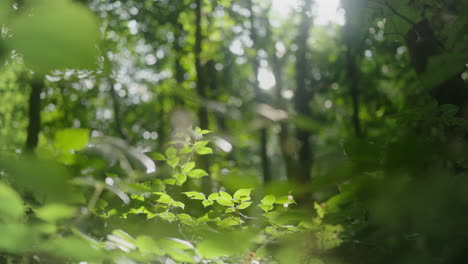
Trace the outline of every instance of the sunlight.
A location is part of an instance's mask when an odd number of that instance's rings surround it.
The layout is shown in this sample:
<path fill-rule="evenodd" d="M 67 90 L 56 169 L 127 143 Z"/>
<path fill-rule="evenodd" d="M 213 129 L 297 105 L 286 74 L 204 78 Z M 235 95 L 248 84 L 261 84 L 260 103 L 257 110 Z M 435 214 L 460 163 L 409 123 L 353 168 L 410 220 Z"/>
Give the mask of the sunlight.
<path fill-rule="evenodd" d="M 314 24 L 319 25 L 325 25 L 329 23 L 333 23 L 341 25 L 345 24 L 344 23 L 344 13 L 340 5 L 340 0 L 315 0 L 314 13 Z M 273 18 L 279 18 L 280 20 L 288 18 L 290 12 L 299 7 L 301 3 L 301 0 L 272 0 L 273 8 Z M 277 24 L 278 24 L 278 21 L 273 21 Z"/>

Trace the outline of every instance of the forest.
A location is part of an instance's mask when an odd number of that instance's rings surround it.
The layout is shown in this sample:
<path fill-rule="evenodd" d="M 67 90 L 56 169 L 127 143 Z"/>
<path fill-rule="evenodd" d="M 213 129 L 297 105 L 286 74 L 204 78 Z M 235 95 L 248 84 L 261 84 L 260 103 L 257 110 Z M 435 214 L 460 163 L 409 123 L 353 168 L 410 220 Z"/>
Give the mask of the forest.
<path fill-rule="evenodd" d="M 468 0 L 0 0 L 0 264 L 344 264 L 468 264 L 468 135 Z"/>

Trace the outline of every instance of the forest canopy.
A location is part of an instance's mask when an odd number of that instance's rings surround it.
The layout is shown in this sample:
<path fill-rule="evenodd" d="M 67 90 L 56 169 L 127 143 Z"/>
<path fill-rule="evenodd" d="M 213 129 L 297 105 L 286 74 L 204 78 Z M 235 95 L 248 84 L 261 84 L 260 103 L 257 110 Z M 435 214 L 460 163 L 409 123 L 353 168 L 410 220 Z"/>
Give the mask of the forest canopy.
<path fill-rule="evenodd" d="M 290 264 L 467 263 L 468 257 L 468 209 L 468 0 L 69 0 L 1 0 L 0 5 L 0 264 L 71 263 L 81 264 L 194 263 Z"/>

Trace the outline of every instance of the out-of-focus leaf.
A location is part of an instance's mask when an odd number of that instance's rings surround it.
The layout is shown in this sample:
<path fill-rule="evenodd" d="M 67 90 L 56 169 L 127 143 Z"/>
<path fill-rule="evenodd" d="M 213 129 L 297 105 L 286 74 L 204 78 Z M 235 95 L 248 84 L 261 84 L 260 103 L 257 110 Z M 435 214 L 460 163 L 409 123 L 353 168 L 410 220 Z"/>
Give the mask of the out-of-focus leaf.
<path fill-rule="evenodd" d="M 217 234 L 211 234 L 204 237 L 202 242 L 198 244 L 197 249 L 204 258 L 212 259 L 217 257 L 239 255 L 245 253 L 248 249 L 252 242 L 252 238 L 254 233 L 250 232 L 234 231 L 236 232 L 225 232 Z"/>
<path fill-rule="evenodd" d="M 80 150 L 85 148 L 89 140 L 89 129 L 65 129 L 57 132 L 55 136 L 54 144 L 56 148 L 63 151 L 74 150 Z"/>
<path fill-rule="evenodd" d="M 288 196 L 284 196 L 276 198 L 275 203 L 276 204 L 291 204 L 296 203 L 293 197 L 289 195 Z"/>
<path fill-rule="evenodd" d="M 9 1 L 3 1 L 1 2 L 0 3 L 0 27 L 3 23 L 4 25 L 7 21 L 8 14 L 9 8 Z"/>
<path fill-rule="evenodd" d="M 91 145 L 84 151 L 91 155 L 97 155 L 102 157 L 112 164 L 119 162 L 121 167 L 125 170 L 130 173 L 135 169 L 141 170 L 147 173 L 152 173 L 156 172 L 156 166 L 153 160 L 133 147 L 129 145 L 123 140 L 118 138 L 112 137 L 106 137 L 95 137 L 90 140 Z"/>
<path fill-rule="evenodd" d="M 144 254 L 151 254 L 162 255 L 163 253 L 162 251 L 156 242 L 151 238 L 147 236 L 138 236 L 136 239 L 136 244 L 139 250 Z"/>
<path fill-rule="evenodd" d="M 0 160 L 0 166 L 7 172 L 11 182 L 28 191 L 34 194 L 35 198 L 42 202 L 62 202 L 69 201 L 73 195 L 73 190 L 69 181 L 69 175 L 63 167 L 53 162 L 38 159 L 31 157 L 23 157 L 19 159 L 8 159 Z"/>
<path fill-rule="evenodd" d="M 77 261 L 96 261 L 104 259 L 107 254 L 91 246 L 89 242 L 79 237 L 63 237 L 59 238 L 52 239 L 45 243 L 40 245 L 40 247 L 43 251 L 47 252 L 52 255 L 60 257 L 66 259 L 71 259 Z"/>
<path fill-rule="evenodd" d="M 60 220 L 67 219 L 73 216 L 76 212 L 76 208 L 62 204 L 50 204 L 45 206 L 44 206 L 36 210 L 36 215 L 41 219 L 46 221 L 53 222 Z"/>
<path fill-rule="evenodd" d="M 177 150 L 173 147 L 172 146 L 168 148 L 165 153 L 167 158 L 170 159 L 175 158 L 177 154 Z"/>
<path fill-rule="evenodd" d="M 20 196 L 9 186 L 2 182 L 0 182 L 0 218 L 18 218 L 22 216 L 24 212 L 24 207 L 23 202 Z"/>
<path fill-rule="evenodd" d="M 24 55 L 25 62 L 36 70 L 44 72 L 56 69 L 74 68 L 78 69 L 89 68 L 94 68 L 96 65 L 96 59 L 98 54 L 96 46 L 100 39 L 99 23 L 92 13 L 86 8 L 69 0 L 40 0 L 31 2 L 30 10 L 34 10 L 32 16 L 28 12 L 24 12 L 11 22 L 11 28 L 13 36 L 8 43 L 11 49 L 14 49 Z"/>
<path fill-rule="evenodd" d="M 31 228 L 26 226 L 22 224 L 14 223 L 0 223 L 0 233 L 1 231 L 0 240 L 0 250 L 4 252 L 15 253 L 21 253 L 27 251 L 35 243 L 37 238 L 36 236 L 37 234 Z"/>
<path fill-rule="evenodd" d="M 171 247 L 172 248 L 177 248 L 183 250 L 192 250 L 196 248 L 189 242 L 188 241 L 176 238 L 168 238 L 160 241 L 162 245 L 164 245 L 165 248 Z"/>

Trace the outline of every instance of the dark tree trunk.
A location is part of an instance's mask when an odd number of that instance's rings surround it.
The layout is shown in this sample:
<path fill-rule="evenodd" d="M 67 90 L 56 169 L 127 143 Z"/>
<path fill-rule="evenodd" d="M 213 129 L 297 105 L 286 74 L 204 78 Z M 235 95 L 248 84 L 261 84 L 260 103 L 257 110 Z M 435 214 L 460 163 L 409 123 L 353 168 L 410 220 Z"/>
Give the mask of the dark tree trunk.
<path fill-rule="evenodd" d="M 423 20 L 414 24 L 407 33 L 405 37 L 411 59 L 411 62 L 417 74 L 421 76 L 426 72 L 429 60 L 432 56 L 444 53 L 444 48 L 435 35 L 430 25 L 427 20 Z M 462 118 L 465 122 L 468 120 L 468 87 L 461 77 L 464 67 L 463 63 L 459 64 L 460 72 L 454 73 L 454 75 L 435 87 L 431 87 L 431 95 L 440 105 L 445 104 L 452 104 L 458 106 L 459 110 L 456 117 Z M 450 155 L 458 155 L 464 152 L 468 147 L 467 140 L 468 136 L 466 130 L 463 126 L 458 125 L 456 126 L 447 127 L 446 132 L 446 137 L 448 141 L 447 150 Z"/>
<path fill-rule="evenodd" d="M 254 77 L 254 88 L 257 99 L 260 103 L 264 103 L 264 96 L 259 86 L 258 75 L 260 63 L 257 52 L 259 48 L 257 32 L 255 26 L 255 16 L 254 14 L 252 0 L 248 0 L 248 8 L 250 12 L 250 24 L 251 26 L 250 31 L 251 35 L 250 36 L 253 42 L 254 50 L 255 55 L 252 61 Z M 260 130 L 260 150 L 261 162 L 263 178 L 264 182 L 267 183 L 272 181 L 272 176 L 270 170 L 270 164 L 267 150 L 268 142 L 268 132 L 266 127 L 262 127 Z"/>
<path fill-rule="evenodd" d="M 346 66 L 346 76 L 352 103 L 352 122 L 355 135 L 358 139 L 363 137 L 360 115 L 360 88 L 359 90 L 360 71 L 358 65 L 361 49 L 361 34 L 360 34 L 362 26 L 362 13 L 364 9 L 364 2 L 361 0 L 349 1 L 344 4 L 345 12 L 346 25 L 344 28 L 344 40 L 346 44 L 346 52 L 345 56 Z"/>
<path fill-rule="evenodd" d="M 312 98 L 312 92 L 309 91 L 307 82 L 308 78 L 307 73 L 308 66 L 307 53 L 307 42 L 312 21 L 308 14 L 311 8 L 311 3 L 309 0 L 305 0 L 302 12 L 302 20 L 299 33 L 297 39 L 296 66 L 295 64 L 296 72 L 296 92 L 294 98 L 294 104 L 296 112 L 301 116 L 310 117 L 311 113 L 309 103 Z M 310 181 L 311 175 L 312 154 L 311 152 L 310 139 L 311 133 L 308 131 L 301 128 L 297 128 L 296 135 L 297 138 L 300 143 L 298 154 L 298 173 L 297 178 L 299 182 L 305 183 Z"/>
<path fill-rule="evenodd" d="M 128 138 L 125 132 L 124 131 L 122 124 L 122 118 L 119 100 L 119 98 L 116 93 L 115 88 L 114 82 L 111 80 L 109 80 L 110 88 L 110 93 L 112 100 L 113 107 L 114 113 L 114 122 L 115 128 L 118 134 L 122 139 L 127 140 Z"/>
<path fill-rule="evenodd" d="M 28 107 L 29 122 L 27 130 L 27 134 L 26 145 L 25 147 L 26 151 L 32 153 L 38 145 L 38 140 L 41 127 L 41 93 L 44 88 L 44 78 L 41 74 L 40 76 L 35 76 L 32 81 L 31 86 L 31 91 L 29 99 L 29 109 Z"/>

